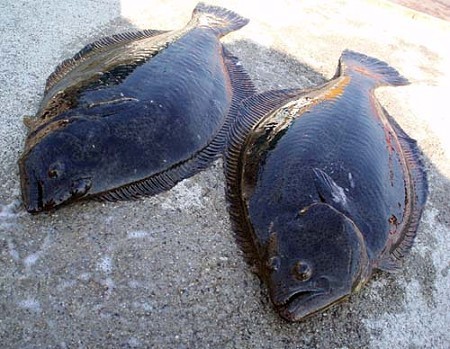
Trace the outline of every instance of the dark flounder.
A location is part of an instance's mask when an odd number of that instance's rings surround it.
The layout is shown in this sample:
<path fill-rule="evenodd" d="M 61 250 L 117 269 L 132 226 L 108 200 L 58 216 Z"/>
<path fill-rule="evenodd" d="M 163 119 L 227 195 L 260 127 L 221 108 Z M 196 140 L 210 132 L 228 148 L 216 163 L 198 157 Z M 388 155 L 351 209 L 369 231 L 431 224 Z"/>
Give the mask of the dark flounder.
<path fill-rule="evenodd" d="M 316 89 L 275 91 L 253 96 L 243 102 L 238 120 L 232 129 L 226 163 L 227 193 L 236 236 L 250 263 L 254 264 L 258 273 L 268 286 L 272 302 L 281 316 L 290 321 L 298 321 L 343 299 L 363 285 L 375 269 L 392 271 L 400 267 L 402 259 L 411 247 L 427 196 L 427 181 L 416 144 L 384 110 L 374 96 L 373 90 L 379 85 L 403 85 L 408 82 L 384 62 L 355 52 L 344 51 L 336 75 L 331 81 Z"/>
<path fill-rule="evenodd" d="M 238 102 L 254 93 L 253 85 L 236 57 L 232 56 L 219 42 L 220 37 L 247 24 L 248 20 L 228 10 L 199 3 L 194 11 L 191 20 L 183 29 L 165 32 L 150 30 L 114 35 L 88 45 L 72 58 L 63 62 L 47 80 L 44 96 L 36 116 L 25 120 L 26 125 L 30 128 L 23 153 L 19 161 L 23 201 L 29 213 L 46 210 L 81 197 L 93 197 L 109 200 L 128 199 L 154 194 L 170 188 L 181 180 L 194 174 L 212 162 L 223 149 L 230 123 L 236 116 Z"/>

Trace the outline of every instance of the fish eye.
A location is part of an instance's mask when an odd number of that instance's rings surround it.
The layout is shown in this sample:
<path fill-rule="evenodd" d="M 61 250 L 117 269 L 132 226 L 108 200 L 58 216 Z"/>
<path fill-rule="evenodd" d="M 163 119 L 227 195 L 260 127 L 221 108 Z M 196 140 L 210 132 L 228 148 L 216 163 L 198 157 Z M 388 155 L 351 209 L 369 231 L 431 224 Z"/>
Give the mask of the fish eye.
<path fill-rule="evenodd" d="M 278 271 L 280 267 L 281 261 L 279 257 L 278 256 L 274 256 L 269 258 L 266 264 L 269 270 L 270 269 L 272 271 Z"/>
<path fill-rule="evenodd" d="M 298 261 L 294 266 L 293 271 L 294 277 L 298 280 L 303 282 L 308 280 L 311 278 L 312 274 L 312 268 L 307 262 L 303 261 Z"/>
<path fill-rule="evenodd" d="M 62 163 L 58 162 L 54 163 L 49 167 L 47 174 L 49 178 L 54 179 L 58 178 L 59 177 L 63 174 L 64 169 L 64 165 Z"/>
<path fill-rule="evenodd" d="M 59 172 L 55 169 L 50 169 L 48 172 L 48 177 L 54 179 L 52 178 L 57 178 L 59 176 Z"/>

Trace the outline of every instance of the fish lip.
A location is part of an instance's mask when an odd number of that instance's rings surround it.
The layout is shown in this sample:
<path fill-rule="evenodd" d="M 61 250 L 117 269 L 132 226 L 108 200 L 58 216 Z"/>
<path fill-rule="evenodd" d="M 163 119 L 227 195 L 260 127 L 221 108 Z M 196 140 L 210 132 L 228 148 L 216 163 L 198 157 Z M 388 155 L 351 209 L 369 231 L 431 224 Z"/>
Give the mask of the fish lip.
<path fill-rule="evenodd" d="M 304 298 L 304 296 L 309 295 L 318 295 L 328 293 L 328 292 L 325 288 L 313 287 L 299 287 L 299 288 L 292 290 L 287 294 L 286 295 L 282 295 L 278 301 L 274 301 L 274 304 L 279 307 L 283 307 L 287 306 L 294 301 L 300 297 Z"/>
<path fill-rule="evenodd" d="M 323 295 L 331 294 L 331 291 L 329 287 L 306 287 L 302 286 L 295 289 L 291 290 L 277 300 L 271 299 L 274 305 L 281 317 L 288 321 L 299 321 L 311 316 L 323 310 L 329 306 L 328 305 L 311 310 L 306 307 L 302 307 L 301 305 L 306 303 L 312 299 Z M 334 304 L 333 300 L 332 304 Z"/>
<path fill-rule="evenodd" d="M 39 213 L 43 211 L 43 207 L 37 205 L 33 205 L 29 204 L 30 205 L 26 205 L 26 208 L 27 212 L 32 213 L 30 214 L 35 214 Z"/>
<path fill-rule="evenodd" d="M 332 304 L 334 304 L 334 302 L 328 305 L 322 307 L 314 308 L 313 310 L 301 306 L 306 302 L 310 300 L 319 296 L 325 295 L 330 293 L 329 291 L 322 289 L 311 289 L 297 292 L 290 297 L 282 304 L 276 305 L 279 315 L 286 320 L 291 322 L 303 320 L 323 310 Z"/>
<path fill-rule="evenodd" d="M 287 321 L 292 322 L 302 321 L 314 315 L 322 312 L 340 302 L 348 298 L 352 291 L 346 287 L 331 287 L 331 285 L 327 285 L 326 287 L 320 288 L 298 288 L 297 292 L 293 291 L 290 294 L 283 303 L 275 304 L 279 315 Z"/>
<path fill-rule="evenodd" d="M 37 214 L 44 211 L 53 211 L 56 207 L 68 204 L 72 202 L 76 199 L 79 199 L 88 195 L 88 193 L 92 185 L 92 181 L 88 178 L 80 178 L 79 181 L 83 181 L 85 184 L 81 191 L 79 187 L 77 190 L 71 189 L 70 192 L 64 195 L 59 195 L 59 199 L 52 198 L 48 200 L 44 200 L 44 187 L 42 182 L 36 179 L 35 178 L 37 191 L 35 201 L 34 199 L 32 203 L 28 198 L 26 201 L 30 201 L 25 205 L 27 211 L 32 214 Z"/>
<path fill-rule="evenodd" d="M 22 201 L 26 209 L 30 213 L 35 214 L 40 212 L 44 210 L 43 197 L 43 185 L 41 181 L 32 173 L 31 177 L 27 177 L 26 180 L 21 182 L 22 190 Z"/>
<path fill-rule="evenodd" d="M 39 194 L 37 202 L 34 204 L 31 203 L 26 206 L 27 211 L 32 214 L 37 214 L 44 211 L 49 211 L 53 209 L 57 204 L 52 200 L 49 201 L 44 203 L 41 193 L 41 190 L 39 190 Z M 40 183 L 38 183 L 38 187 L 42 187 Z"/>

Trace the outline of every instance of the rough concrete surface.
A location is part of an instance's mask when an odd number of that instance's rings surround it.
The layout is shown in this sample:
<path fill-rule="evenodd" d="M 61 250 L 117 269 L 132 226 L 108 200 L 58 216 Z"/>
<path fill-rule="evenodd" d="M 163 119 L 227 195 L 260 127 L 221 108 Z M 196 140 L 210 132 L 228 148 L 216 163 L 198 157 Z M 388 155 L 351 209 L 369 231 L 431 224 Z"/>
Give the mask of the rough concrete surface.
<path fill-rule="evenodd" d="M 291 324 L 279 318 L 268 301 L 266 290 L 246 264 L 233 239 L 224 196 L 224 178 L 220 159 L 208 170 L 181 183 L 167 193 L 134 202 L 104 203 L 89 201 L 70 205 L 51 214 L 29 215 L 20 205 L 17 160 L 27 135 L 21 117 L 36 113 L 46 78 L 60 61 L 71 56 L 89 42 L 106 35 L 141 28 L 166 29 L 179 28 L 187 22 L 197 1 L 57 0 L 3 0 L 0 4 L 0 158 L 0 348 L 330 348 L 450 348 L 450 242 L 449 235 L 450 149 L 448 105 L 450 86 L 450 23 L 381 0 L 301 1 L 282 0 L 275 2 L 243 1 L 209 1 L 234 10 L 251 19 L 250 24 L 222 40 L 242 61 L 260 91 L 288 87 L 310 87 L 332 76 L 341 50 L 348 48 L 381 58 L 400 70 L 412 82 L 409 86 L 379 89 L 377 93 L 382 103 L 412 137 L 419 141 L 429 173 L 430 195 L 414 247 L 399 274 L 377 273 L 364 289 L 349 300 L 304 322 Z"/>

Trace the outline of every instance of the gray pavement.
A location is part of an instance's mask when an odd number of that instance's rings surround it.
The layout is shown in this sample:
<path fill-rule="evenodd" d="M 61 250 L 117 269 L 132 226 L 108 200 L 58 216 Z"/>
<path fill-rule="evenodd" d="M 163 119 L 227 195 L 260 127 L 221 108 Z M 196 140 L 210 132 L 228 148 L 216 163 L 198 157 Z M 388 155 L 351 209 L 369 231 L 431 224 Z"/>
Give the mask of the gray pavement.
<path fill-rule="evenodd" d="M 242 61 L 260 91 L 279 88 L 312 86 L 332 76 L 341 50 L 348 48 L 384 59 L 412 81 L 410 86 L 378 89 L 377 93 L 382 103 L 408 133 L 419 142 L 429 171 L 430 195 L 414 248 L 399 274 L 377 273 L 364 289 L 347 301 L 302 323 L 289 324 L 279 318 L 268 301 L 266 289 L 245 263 L 232 235 L 224 197 L 224 178 L 220 159 L 208 170 L 181 183 L 167 193 L 134 202 L 102 203 L 89 201 L 70 205 L 51 214 L 29 215 L 20 207 L 17 159 L 22 149 L 26 133 L 21 117 L 36 113 L 46 78 L 60 61 L 71 56 L 89 42 L 106 35 L 141 28 L 164 29 L 179 28 L 187 22 L 196 1 L 169 0 L 165 1 L 3 0 L 0 6 L 0 183 L 0 348 L 400 348 L 450 348 L 450 244 L 449 233 L 450 123 L 447 110 L 450 87 L 450 23 L 379 0 L 309 1 L 210 1 L 234 10 L 252 20 L 249 25 L 225 38 L 224 42 Z"/>

